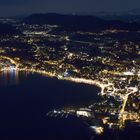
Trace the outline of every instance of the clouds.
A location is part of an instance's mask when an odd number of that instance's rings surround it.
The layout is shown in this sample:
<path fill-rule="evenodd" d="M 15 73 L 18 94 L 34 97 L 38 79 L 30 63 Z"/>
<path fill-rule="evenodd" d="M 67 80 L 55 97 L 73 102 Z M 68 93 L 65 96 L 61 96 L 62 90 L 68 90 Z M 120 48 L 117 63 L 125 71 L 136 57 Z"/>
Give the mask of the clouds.
<path fill-rule="evenodd" d="M 26 14 L 44 12 L 49 12 L 68 13 L 91 13 L 97 11 L 123 11 L 136 8 L 140 8 L 140 0 L 0 0 L 0 14 L 3 15 L 15 15 Z"/>

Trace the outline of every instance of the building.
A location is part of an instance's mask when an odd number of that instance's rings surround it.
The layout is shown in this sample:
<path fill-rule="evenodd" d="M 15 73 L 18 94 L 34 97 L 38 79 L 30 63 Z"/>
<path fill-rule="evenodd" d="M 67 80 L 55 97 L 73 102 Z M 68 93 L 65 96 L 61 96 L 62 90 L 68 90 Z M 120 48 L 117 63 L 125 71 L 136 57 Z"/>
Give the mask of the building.
<path fill-rule="evenodd" d="M 79 117 L 83 117 L 92 118 L 94 117 L 94 114 L 91 112 L 93 111 L 87 108 L 80 108 L 80 109 L 76 111 L 76 115 Z"/>

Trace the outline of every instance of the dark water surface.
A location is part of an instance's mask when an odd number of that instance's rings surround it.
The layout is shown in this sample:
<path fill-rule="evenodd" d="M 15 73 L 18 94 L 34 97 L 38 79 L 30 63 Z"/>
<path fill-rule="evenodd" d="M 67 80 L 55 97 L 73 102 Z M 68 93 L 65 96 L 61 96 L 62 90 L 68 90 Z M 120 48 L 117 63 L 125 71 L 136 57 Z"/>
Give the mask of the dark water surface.
<path fill-rule="evenodd" d="M 98 100 L 99 97 L 97 95 L 99 89 L 93 86 L 89 86 L 81 84 L 71 83 L 73 82 L 60 81 L 54 78 L 50 78 L 44 77 L 40 75 L 35 74 L 31 74 L 27 75 L 23 73 L 15 74 L 17 73 L 4 73 L 0 75 L 0 139 L 5 140 L 65 140 L 87 140 L 91 138 L 91 134 L 89 130 L 82 121 L 78 120 L 77 118 L 71 117 L 66 118 L 62 119 L 58 118 L 50 118 L 46 116 L 46 113 L 54 109 L 58 109 L 65 106 L 74 106 L 86 104 L 93 100 Z"/>

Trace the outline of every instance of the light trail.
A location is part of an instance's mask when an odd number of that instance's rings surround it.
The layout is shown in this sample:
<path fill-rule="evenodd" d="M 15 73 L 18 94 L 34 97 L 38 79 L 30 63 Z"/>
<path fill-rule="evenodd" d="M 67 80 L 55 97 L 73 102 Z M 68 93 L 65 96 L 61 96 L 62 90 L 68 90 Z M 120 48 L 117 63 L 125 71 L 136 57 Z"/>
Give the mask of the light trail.
<path fill-rule="evenodd" d="M 130 95 L 131 95 L 139 91 L 138 88 L 139 87 L 128 87 L 127 85 L 129 85 L 132 79 L 131 80 L 130 78 L 128 83 L 126 83 L 126 87 L 128 88 L 121 89 L 120 83 L 117 83 L 117 85 L 114 83 L 109 81 L 109 79 L 105 78 L 100 78 L 100 80 L 95 80 L 83 78 L 72 77 L 68 77 L 66 78 L 62 76 L 61 79 L 58 74 L 54 72 L 48 72 L 47 70 L 43 70 L 32 68 L 26 67 L 21 69 L 19 63 L 18 63 L 13 59 L 9 57 L 4 56 L 0 56 L 0 59 L 4 59 L 8 60 L 13 64 L 16 66 L 14 70 L 17 71 L 23 71 L 28 72 L 35 73 L 50 77 L 54 77 L 58 79 L 63 80 L 69 81 L 77 83 L 81 83 L 90 85 L 94 85 L 100 88 L 101 89 L 100 94 L 102 96 L 106 95 L 107 96 L 111 94 L 114 98 L 117 96 L 119 96 L 122 101 L 123 101 L 121 105 L 120 104 L 121 108 L 119 111 L 119 109 L 117 110 L 119 113 L 119 120 L 118 125 L 119 123 L 119 128 L 123 128 L 126 119 L 125 116 L 125 112 L 128 100 Z M 10 70 L 10 67 L 6 67 L 0 70 L 1 71 L 6 71 Z M 127 75 L 122 75 L 125 76 L 127 77 Z M 119 76 L 121 75 L 119 74 L 118 74 Z M 123 92 L 126 91 L 126 93 Z"/>
<path fill-rule="evenodd" d="M 109 82 L 106 84 L 104 84 L 98 80 L 94 80 L 82 78 L 71 77 L 67 78 L 59 78 L 55 73 L 44 71 L 46 70 L 42 70 L 31 68 L 19 68 L 19 64 L 13 59 L 9 57 L 5 56 L 1 56 L 0 58 L 3 59 L 9 60 L 11 63 L 16 65 L 16 66 L 15 70 L 20 71 L 32 72 L 44 75 L 51 77 L 55 77 L 61 80 L 65 80 L 70 81 L 77 83 L 81 83 L 91 85 L 95 85 L 100 88 L 101 88 L 101 95 L 103 96 L 107 94 L 105 91 L 106 88 L 110 86 L 111 86 L 113 90 L 112 92 L 114 93 L 115 91 L 114 85 L 113 83 L 109 83 Z M 5 71 L 5 70 L 7 71 L 11 69 L 8 67 L 6 68 L 4 68 L 0 71 Z M 103 79 L 103 81 L 105 80 L 107 79 Z"/>
<path fill-rule="evenodd" d="M 124 113 L 127 102 L 130 95 L 134 93 L 138 92 L 138 88 L 134 87 L 130 87 L 128 88 L 127 89 L 127 94 L 124 95 L 123 100 L 123 105 L 121 110 L 120 111 L 120 115 L 122 115 Z"/>
<path fill-rule="evenodd" d="M 136 87 L 129 87 L 128 89 L 127 87 L 127 92 L 124 96 L 123 94 L 122 100 L 123 98 L 123 102 L 122 107 L 119 114 L 119 125 L 120 123 L 119 127 L 122 128 L 125 122 L 125 119 L 124 114 L 127 103 L 128 99 L 130 95 L 135 93 L 138 92 L 138 88 Z"/>
<path fill-rule="evenodd" d="M 106 90 L 104 89 L 110 86 L 111 86 L 113 90 L 112 89 L 112 93 L 113 95 L 115 91 L 114 84 L 113 83 L 109 83 L 109 81 L 107 84 L 103 84 L 103 83 L 97 80 L 86 79 L 82 78 L 76 78 L 70 77 L 68 80 L 78 83 L 82 83 L 90 85 L 95 85 L 100 88 L 101 88 L 101 96 L 103 96 L 107 94 L 104 90 Z"/>
<path fill-rule="evenodd" d="M 19 64 L 13 59 L 9 57 L 5 56 L 0 56 L 0 59 L 4 59 L 8 60 L 13 64 L 16 66 L 17 69 L 19 66 Z"/>
<path fill-rule="evenodd" d="M 139 68 L 140 68 L 140 66 L 135 63 L 137 62 L 133 61 L 132 61 L 134 66 L 135 66 Z"/>

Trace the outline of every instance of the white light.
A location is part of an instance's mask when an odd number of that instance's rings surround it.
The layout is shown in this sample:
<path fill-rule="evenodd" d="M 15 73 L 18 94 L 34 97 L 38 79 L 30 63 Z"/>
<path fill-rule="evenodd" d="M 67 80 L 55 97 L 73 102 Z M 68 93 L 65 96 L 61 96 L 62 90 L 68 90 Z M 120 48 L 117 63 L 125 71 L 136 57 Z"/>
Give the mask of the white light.
<path fill-rule="evenodd" d="M 101 135 L 104 131 L 103 127 L 95 126 L 90 126 L 90 128 L 94 130 L 96 134 L 100 135 L 100 133 Z"/>

